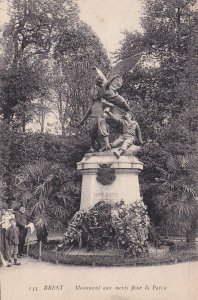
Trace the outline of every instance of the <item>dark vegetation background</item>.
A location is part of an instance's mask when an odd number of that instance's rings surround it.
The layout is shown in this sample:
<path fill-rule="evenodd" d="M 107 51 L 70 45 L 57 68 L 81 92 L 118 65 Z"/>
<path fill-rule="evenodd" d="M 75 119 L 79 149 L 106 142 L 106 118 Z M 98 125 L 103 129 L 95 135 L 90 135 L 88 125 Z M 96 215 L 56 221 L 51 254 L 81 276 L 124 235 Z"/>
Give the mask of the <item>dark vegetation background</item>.
<path fill-rule="evenodd" d="M 0 207 L 9 206 L 16 208 L 23 201 L 38 226 L 46 226 L 50 229 L 64 230 L 70 219 L 79 208 L 81 176 L 76 170 L 76 163 L 80 161 L 89 147 L 88 124 L 81 128 L 79 122 L 90 104 L 90 90 L 94 82 L 93 66 L 98 66 L 106 75 L 111 67 L 108 56 L 99 39 L 89 26 L 80 20 L 77 2 L 73 0 L 9 0 L 9 9 L 10 21 L 1 29 L 0 84 Z M 125 96 L 141 128 L 144 140 L 151 139 L 151 143 L 145 145 L 140 157 L 144 164 L 144 170 L 141 175 L 141 192 L 148 209 L 154 236 L 159 227 L 163 234 L 180 234 L 192 241 L 195 236 L 197 213 L 197 123 L 198 119 L 197 104 L 197 16 L 194 0 L 143 0 L 144 11 L 141 20 L 142 32 L 125 32 L 120 47 L 114 55 L 115 61 L 126 58 L 133 53 L 143 51 L 143 58 L 134 71 L 125 75 L 124 84 L 119 93 Z M 59 131 L 46 132 L 47 114 L 55 112 L 59 127 Z M 36 132 L 27 128 L 36 119 L 39 128 Z"/>

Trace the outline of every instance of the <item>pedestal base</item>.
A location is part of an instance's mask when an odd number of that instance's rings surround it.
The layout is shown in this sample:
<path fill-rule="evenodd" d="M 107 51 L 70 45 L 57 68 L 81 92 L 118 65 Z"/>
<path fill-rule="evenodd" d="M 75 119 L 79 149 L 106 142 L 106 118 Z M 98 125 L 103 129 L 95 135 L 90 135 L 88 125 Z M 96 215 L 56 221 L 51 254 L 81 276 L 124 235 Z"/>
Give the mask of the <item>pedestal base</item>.
<path fill-rule="evenodd" d="M 139 182 L 138 175 L 143 168 L 143 163 L 140 162 L 135 156 L 127 155 L 122 156 L 118 159 L 113 155 L 112 150 L 101 153 L 86 154 L 81 162 L 77 164 L 78 169 L 82 172 L 83 176 L 82 180 L 81 203 L 80 210 L 87 210 L 98 202 L 104 200 L 111 202 L 116 202 L 122 200 L 127 204 L 133 203 L 135 201 L 140 199 L 140 195 Z M 112 183 L 108 184 L 102 184 L 98 178 L 98 172 L 103 166 L 107 166 L 112 169 L 115 174 L 115 179 Z"/>

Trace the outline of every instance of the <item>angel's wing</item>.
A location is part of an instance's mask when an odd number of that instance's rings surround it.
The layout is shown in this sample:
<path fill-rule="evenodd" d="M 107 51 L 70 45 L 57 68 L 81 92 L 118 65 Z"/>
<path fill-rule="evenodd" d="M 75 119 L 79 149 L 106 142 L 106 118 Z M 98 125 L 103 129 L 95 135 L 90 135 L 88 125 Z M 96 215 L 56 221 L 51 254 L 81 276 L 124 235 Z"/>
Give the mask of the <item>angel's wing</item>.
<path fill-rule="evenodd" d="M 106 85 L 107 81 L 107 79 L 104 74 L 103 74 L 101 70 L 100 71 L 97 67 L 93 68 L 96 70 L 97 74 L 99 77 L 100 78 L 102 79 L 104 84 Z"/>
<path fill-rule="evenodd" d="M 108 80 L 107 85 L 108 85 L 114 90 L 116 90 L 122 86 L 122 75 L 123 75 L 133 68 L 137 62 L 138 62 L 141 57 L 142 53 L 137 53 L 139 54 L 135 54 L 126 59 L 119 62 L 114 66 L 111 72 L 108 77 Z"/>
<path fill-rule="evenodd" d="M 107 86 L 109 86 L 115 91 L 119 89 L 119 87 L 120 89 L 123 83 L 122 76 L 117 76 L 115 77 L 114 77 L 110 80 L 107 81 Z"/>

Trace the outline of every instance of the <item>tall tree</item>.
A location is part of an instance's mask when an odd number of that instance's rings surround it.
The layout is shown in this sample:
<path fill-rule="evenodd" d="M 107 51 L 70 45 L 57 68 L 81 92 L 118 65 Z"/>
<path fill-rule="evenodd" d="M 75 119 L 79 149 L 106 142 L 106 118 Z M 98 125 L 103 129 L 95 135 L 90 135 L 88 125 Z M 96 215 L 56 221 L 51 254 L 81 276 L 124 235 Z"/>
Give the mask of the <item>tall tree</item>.
<path fill-rule="evenodd" d="M 101 68 L 107 71 L 109 67 L 109 61 L 106 53 L 99 39 L 88 25 L 80 21 L 74 28 L 68 28 L 62 32 L 60 39 L 55 48 L 54 57 L 53 70 L 51 74 L 52 90 L 52 98 L 53 98 L 59 113 L 59 119 L 61 126 L 62 134 L 65 135 L 76 131 L 76 125 L 85 113 L 90 103 L 90 92 L 95 80 L 95 75 L 93 70 L 93 66 L 99 65 Z"/>
<path fill-rule="evenodd" d="M 137 51 L 143 51 L 144 55 L 141 63 L 136 68 L 133 73 L 127 74 L 124 82 L 123 91 L 126 93 L 132 108 L 141 125 L 144 137 L 153 139 L 153 143 L 145 147 L 142 155 L 145 165 L 145 171 L 143 175 L 145 201 L 152 207 L 156 192 L 152 189 L 156 182 L 155 178 L 163 180 L 163 175 L 159 172 L 160 168 L 169 173 L 168 163 L 172 157 L 172 162 L 177 160 L 178 155 L 186 158 L 187 156 L 197 152 L 196 141 L 198 113 L 197 108 L 197 44 L 196 40 L 197 34 L 197 13 L 194 8 L 195 1 L 187 0 L 156 0 L 146 0 L 142 20 L 143 33 L 137 33 L 126 32 L 119 51 L 116 54 L 118 58 L 124 58 Z M 188 220 L 189 224 L 194 222 L 193 215 L 189 216 L 184 206 L 188 204 L 196 209 L 195 193 L 187 203 L 184 201 L 179 193 L 179 183 L 178 184 L 176 190 L 180 207 L 183 205 L 183 213 L 182 218 Z M 172 216 L 172 220 L 178 216 L 178 220 L 174 219 L 179 222 L 179 214 L 171 214 L 172 207 L 170 197 L 168 200 L 169 216 Z M 158 204 L 158 213 L 163 216 L 165 223 L 165 214 L 163 215 L 163 208 Z M 180 172 L 180 180 L 184 182 L 186 180 Z M 191 185 L 195 186 L 194 180 Z M 167 184 L 167 192 L 169 192 Z"/>
<path fill-rule="evenodd" d="M 2 95 L 2 112 L 4 119 L 10 122 L 17 116 L 16 111 L 20 111 L 22 128 L 25 130 L 25 125 L 28 120 L 27 116 L 29 111 L 31 111 L 31 100 L 35 97 L 34 93 L 37 92 L 36 96 L 43 93 L 42 80 L 44 74 L 46 74 L 46 61 L 52 48 L 57 41 L 63 29 L 74 25 L 78 18 L 78 9 L 75 0 L 41 1 L 24 0 L 20 1 L 16 0 L 9 0 L 9 10 L 10 20 L 3 30 L 4 39 L 3 43 L 5 56 L 4 57 L 6 67 L 1 76 L 4 93 Z M 31 86 L 30 90 L 26 89 L 27 84 Z M 37 79 L 37 85 L 31 83 L 36 81 Z M 39 68 L 35 68 L 36 64 Z"/>

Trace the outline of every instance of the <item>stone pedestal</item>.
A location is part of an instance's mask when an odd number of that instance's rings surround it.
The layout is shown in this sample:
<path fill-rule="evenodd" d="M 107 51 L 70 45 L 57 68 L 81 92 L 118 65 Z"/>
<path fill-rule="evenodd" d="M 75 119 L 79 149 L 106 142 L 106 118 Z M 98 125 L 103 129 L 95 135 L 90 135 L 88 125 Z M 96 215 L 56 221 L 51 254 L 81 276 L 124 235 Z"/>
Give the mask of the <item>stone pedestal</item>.
<path fill-rule="evenodd" d="M 127 205 L 135 201 L 140 199 L 140 192 L 138 175 L 143 168 L 143 164 L 133 155 L 134 151 L 130 152 L 130 150 L 118 159 L 114 156 L 112 150 L 101 153 L 86 154 L 81 162 L 77 163 L 77 168 L 81 171 L 83 176 L 82 179 L 81 202 L 80 210 L 87 210 L 95 204 L 100 201 L 105 200 L 111 202 L 116 202 L 122 200 L 124 200 Z M 98 179 L 98 172 L 103 168 L 108 166 L 110 172 L 114 173 L 114 180 L 109 184 L 102 184 L 100 179 L 103 175 L 100 174 L 104 173 L 101 171 Z"/>

